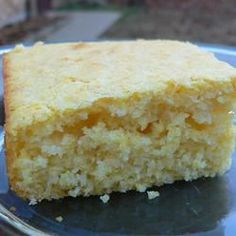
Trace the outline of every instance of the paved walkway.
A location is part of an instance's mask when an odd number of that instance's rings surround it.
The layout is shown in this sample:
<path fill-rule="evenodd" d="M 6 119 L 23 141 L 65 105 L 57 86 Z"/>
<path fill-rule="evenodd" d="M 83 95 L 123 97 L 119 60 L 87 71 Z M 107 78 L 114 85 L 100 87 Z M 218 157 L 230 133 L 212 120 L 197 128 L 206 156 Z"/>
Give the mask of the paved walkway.
<path fill-rule="evenodd" d="M 37 41 L 54 42 L 62 42 L 67 41 L 69 42 L 74 41 L 95 40 L 111 26 L 115 21 L 119 19 L 120 13 L 116 12 L 98 11 L 82 11 L 78 12 L 63 12 L 59 14 L 65 16 L 65 20 L 61 22 L 53 27 L 46 28 L 38 34 L 32 35 L 24 41 L 30 43 Z"/>

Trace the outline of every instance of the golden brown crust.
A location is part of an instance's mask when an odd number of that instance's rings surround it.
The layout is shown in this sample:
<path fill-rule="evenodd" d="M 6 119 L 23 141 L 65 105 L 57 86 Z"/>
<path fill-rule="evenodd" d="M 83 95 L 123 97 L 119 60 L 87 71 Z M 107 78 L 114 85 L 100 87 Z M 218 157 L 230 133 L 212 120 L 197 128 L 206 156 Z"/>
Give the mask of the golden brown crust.
<path fill-rule="evenodd" d="M 7 125 L 9 125 L 9 109 L 8 102 L 10 98 L 9 91 L 10 93 L 9 84 L 10 75 L 9 62 L 6 54 L 4 54 L 3 59 L 3 72 L 4 88 L 4 101 L 5 117 Z"/>
<path fill-rule="evenodd" d="M 10 93 L 9 84 L 10 74 L 8 57 L 6 54 L 3 57 L 3 78 L 4 84 L 3 82 L 4 88 L 4 101 L 5 119 L 5 140 L 6 150 L 7 164 L 8 172 L 11 173 L 11 167 L 13 162 L 12 157 L 13 152 L 9 151 L 12 149 L 9 141 L 8 132 L 10 124 L 9 121 L 9 114 L 10 116 L 9 106 L 10 96 L 9 91 Z M 12 176 L 10 175 L 9 175 L 10 177 Z M 11 179 L 10 180 L 11 182 Z"/>
<path fill-rule="evenodd" d="M 6 91 L 5 95 L 9 101 L 6 105 L 7 121 L 7 131 L 16 135 L 19 129 L 24 129 L 36 122 L 43 122 L 48 119 L 54 111 L 62 113 L 66 110 L 77 110 L 85 108 L 97 101 L 106 97 L 126 98 L 136 92 L 147 93 L 145 92 L 163 93 L 173 83 L 177 86 L 186 86 L 190 88 L 197 88 L 193 84 L 198 84 L 200 89 L 205 87 L 206 83 L 220 85 L 218 90 L 221 90 L 221 84 L 227 86 L 231 83 L 232 77 L 236 77 L 236 70 L 226 64 L 215 59 L 213 55 L 202 51 L 192 44 L 174 41 L 165 41 L 159 40 L 147 41 L 142 41 L 113 42 L 91 43 L 79 43 L 48 45 L 37 45 L 31 48 L 16 49 L 11 52 L 5 57 Z M 9 69 L 9 63 L 14 67 L 14 71 Z M 11 118 L 8 113 L 11 108 Z M 48 97 L 53 97 L 53 99 L 48 99 Z M 67 104 L 62 104 L 64 100 Z M 31 116 L 26 115 L 30 112 Z"/>
<path fill-rule="evenodd" d="M 9 59 L 7 54 L 4 54 L 3 59 L 3 70 L 4 90 L 4 100 L 5 120 L 5 126 L 4 124 L 5 132 L 5 137 L 6 155 L 7 167 L 10 184 L 12 189 L 17 192 L 20 196 L 24 197 L 24 192 L 21 190 L 17 188 L 17 174 L 14 170 L 13 165 L 14 165 L 14 161 L 16 158 L 14 150 L 14 146 L 12 142 L 12 135 L 10 131 L 11 129 L 11 119 L 10 104 L 12 99 L 13 93 L 12 95 L 11 80 L 12 80 L 11 73 L 11 68 Z"/>

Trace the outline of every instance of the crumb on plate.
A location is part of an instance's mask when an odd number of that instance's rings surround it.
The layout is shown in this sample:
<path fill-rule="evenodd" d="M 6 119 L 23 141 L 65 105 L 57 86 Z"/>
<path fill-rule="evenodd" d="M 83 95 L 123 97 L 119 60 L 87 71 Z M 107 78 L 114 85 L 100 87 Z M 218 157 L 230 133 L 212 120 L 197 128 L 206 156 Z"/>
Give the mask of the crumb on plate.
<path fill-rule="evenodd" d="M 109 201 L 110 197 L 108 194 L 103 194 L 105 195 L 100 196 L 100 201 L 101 199 L 103 203 L 107 203 Z"/>
<path fill-rule="evenodd" d="M 12 206 L 12 208 L 11 206 L 9 210 L 13 212 L 17 211 L 16 210 L 16 207 Z"/>
<path fill-rule="evenodd" d="M 157 191 L 147 191 L 148 199 L 151 200 L 155 198 L 160 196 L 160 193 Z"/>
<path fill-rule="evenodd" d="M 37 204 L 37 200 L 35 199 L 31 199 L 29 203 L 29 205 L 36 205 Z"/>
<path fill-rule="evenodd" d="M 62 222 L 63 221 L 63 217 L 61 216 L 59 216 L 55 218 L 57 220 L 55 221 Z"/>

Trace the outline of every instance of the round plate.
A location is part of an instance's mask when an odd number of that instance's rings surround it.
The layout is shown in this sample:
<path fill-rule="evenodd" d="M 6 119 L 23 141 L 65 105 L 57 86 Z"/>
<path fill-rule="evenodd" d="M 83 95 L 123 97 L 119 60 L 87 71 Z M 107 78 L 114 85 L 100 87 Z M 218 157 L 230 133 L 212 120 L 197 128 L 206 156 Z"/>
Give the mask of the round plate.
<path fill-rule="evenodd" d="M 0 129 L 0 199 L 0 235 L 95 235 L 99 236 L 104 235 L 197 235 L 203 235 L 207 236 L 214 235 L 236 235 L 236 161 L 233 161 L 232 167 L 224 176 L 213 178 L 204 178 L 189 182 L 180 181 L 170 185 L 166 185 L 156 189 L 160 192 L 160 197 L 153 200 L 148 200 L 146 193 L 129 192 L 125 194 L 119 193 L 114 193 L 110 195 L 111 199 L 107 204 L 103 204 L 98 197 L 82 198 L 84 197 L 72 198 L 69 197 L 62 200 L 48 201 L 44 201 L 37 205 L 31 206 L 25 201 L 16 196 L 14 192 L 10 191 L 8 186 L 5 165 L 3 129 Z M 232 48 L 213 45 L 199 44 L 203 49 L 215 53 L 218 58 L 236 66 L 236 51 Z M 4 120 L 4 116 L 2 108 L 0 110 L 0 119 L 3 125 Z M 63 216 L 63 221 L 59 222 L 55 219 L 59 216 Z M 9 48 L 0 49 L 0 54 L 9 50 Z M 2 96 L 2 85 L 0 91 L 1 98 Z"/>

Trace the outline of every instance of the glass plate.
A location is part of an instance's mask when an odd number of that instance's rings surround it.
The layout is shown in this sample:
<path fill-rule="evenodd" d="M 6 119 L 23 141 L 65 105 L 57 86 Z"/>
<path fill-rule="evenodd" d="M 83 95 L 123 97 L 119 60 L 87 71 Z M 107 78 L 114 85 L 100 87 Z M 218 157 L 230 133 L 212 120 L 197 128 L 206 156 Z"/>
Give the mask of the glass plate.
<path fill-rule="evenodd" d="M 153 200 L 148 200 L 146 193 L 138 193 L 132 191 L 126 194 L 118 193 L 111 194 L 111 199 L 107 204 L 103 204 L 98 197 L 82 198 L 84 197 L 72 198 L 69 197 L 62 200 L 46 201 L 34 206 L 30 206 L 27 202 L 19 198 L 9 189 L 6 176 L 3 134 L 3 129 L 0 129 L 0 136 L 0 235 L 95 235 L 99 236 L 104 235 L 203 235 L 207 236 L 223 235 L 227 236 L 236 235 L 236 160 L 234 161 L 230 170 L 223 177 L 209 178 L 203 178 L 195 181 L 189 182 L 180 181 L 173 184 L 156 188 L 160 193 L 160 197 Z M 236 52 L 233 48 L 214 45 L 199 44 L 202 48 L 215 53 L 218 58 L 236 66 Z M 0 119 L 2 125 L 4 121 L 4 117 L 2 101 L 1 98 Z M 63 222 L 57 222 L 55 218 L 62 215 Z M 0 49 L 0 54 L 9 50 L 9 48 Z M 1 84 L 0 91 L 0 96 L 2 99 L 2 82 L 0 79 Z M 236 159 L 236 153 L 232 157 Z"/>

